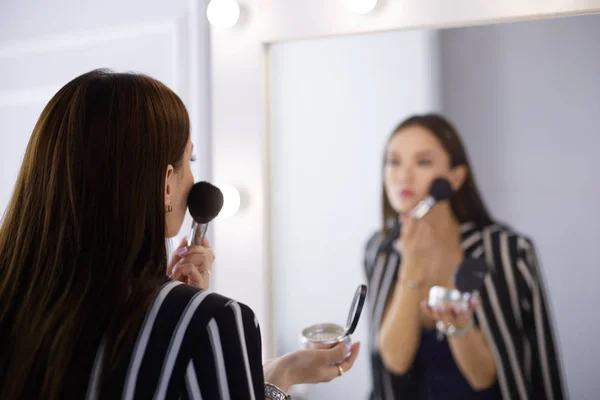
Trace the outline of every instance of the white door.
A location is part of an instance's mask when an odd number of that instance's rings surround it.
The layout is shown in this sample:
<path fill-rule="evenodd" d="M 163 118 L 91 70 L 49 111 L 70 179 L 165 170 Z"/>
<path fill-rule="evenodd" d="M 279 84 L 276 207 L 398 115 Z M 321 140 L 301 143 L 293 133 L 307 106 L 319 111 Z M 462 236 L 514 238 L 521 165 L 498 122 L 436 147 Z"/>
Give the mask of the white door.
<path fill-rule="evenodd" d="M 196 179 L 205 179 L 209 172 L 207 100 L 208 31 L 204 11 L 204 0 L 106 0 L 102 2 L 63 0 L 44 2 L 37 0 L 2 0 L 0 6 L 0 211 L 4 212 L 10 198 L 28 139 L 43 107 L 60 87 L 78 75 L 96 68 L 109 68 L 119 71 L 133 71 L 145 73 L 164 82 L 181 96 L 190 111 L 193 138 L 199 161 L 195 166 Z"/>

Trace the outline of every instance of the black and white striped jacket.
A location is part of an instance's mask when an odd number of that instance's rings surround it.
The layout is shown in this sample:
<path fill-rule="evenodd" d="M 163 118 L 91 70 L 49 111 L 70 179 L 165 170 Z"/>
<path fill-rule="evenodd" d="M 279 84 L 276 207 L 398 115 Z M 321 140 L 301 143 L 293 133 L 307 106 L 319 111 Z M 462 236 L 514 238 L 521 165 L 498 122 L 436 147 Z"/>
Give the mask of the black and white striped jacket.
<path fill-rule="evenodd" d="M 78 356 L 90 358 L 90 371 L 86 399 L 97 399 L 100 391 L 102 399 L 122 399 L 126 400 L 151 399 L 218 399 L 222 400 L 237 399 L 264 400 L 264 382 L 262 362 L 260 329 L 254 314 L 250 308 L 220 295 L 201 290 L 175 281 L 169 281 L 160 289 L 147 313 L 140 330 L 134 347 L 124 363 L 121 376 L 99 389 L 98 385 L 103 345 L 98 346 L 98 350 Z M 70 398 L 83 398 L 86 393 L 70 393 Z"/>
<path fill-rule="evenodd" d="M 466 256 L 485 259 L 493 271 L 485 280 L 484 286 L 480 291 L 482 305 L 476 314 L 476 318 L 486 337 L 493 353 L 497 368 L 497 378 L 504 400 L 563 400 L 566 396 L 561 370 L 561 364 L 557 350 L 545 292 L 532 242 L 504 227 L 493 225 L 480 229 L 471 223 L 461 225 L 463 250 Z M 378 233 L 374 234 L 367 243 L 365 257 L 365 268 L 370 290 L 369 298 L 371 354 L 374 388 L 371 398 L 379 400 L 408 399 L 418 399 L 415 388 L 416 377 L 413 371 L 401 376 L 394 375 L 385 368 L 377 348 L 377 336 L 383 312 L 400 269 L 400 255 L 393 245 L 399 234 L 397 230 L 386 238 Z"/>

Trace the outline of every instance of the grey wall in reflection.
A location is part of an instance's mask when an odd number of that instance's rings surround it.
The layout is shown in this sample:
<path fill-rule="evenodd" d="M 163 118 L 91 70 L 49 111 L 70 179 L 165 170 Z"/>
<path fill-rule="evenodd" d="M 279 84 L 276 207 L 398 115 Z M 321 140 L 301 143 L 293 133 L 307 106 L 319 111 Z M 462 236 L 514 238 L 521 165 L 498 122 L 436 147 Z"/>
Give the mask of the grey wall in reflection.
<path fill-rule="evenodd" d="M 483 195 L 496 217 L 529 234 L 535 241 L 551 298 L 571 399 L 597 399 L 596 368 L 600 347 L 594 339 L 600 330 L 600 315 L 595 309 L 600 300 L 597 284 L 600 280 L 600 254 L 597 250 L 600 237 L 600 214 L 597 210 L 600 201 L 600 42 L 600 16 L 579 17 L 442 31 L 440 37 L 441 59 L 442 109 L 458 126 L 466 142 Z"/>

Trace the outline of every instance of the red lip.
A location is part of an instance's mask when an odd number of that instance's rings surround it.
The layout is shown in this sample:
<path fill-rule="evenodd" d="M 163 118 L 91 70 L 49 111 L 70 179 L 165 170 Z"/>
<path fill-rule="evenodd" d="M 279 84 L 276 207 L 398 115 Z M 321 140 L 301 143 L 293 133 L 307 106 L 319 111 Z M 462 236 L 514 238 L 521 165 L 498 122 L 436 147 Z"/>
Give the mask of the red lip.
<path fill-rule="evenodd" d="M 407 198 L 412 197 L 416 194 L 411 190 L 407 189 L 404 189 L 400 191 L 400 196 L 403 198 Z"/>

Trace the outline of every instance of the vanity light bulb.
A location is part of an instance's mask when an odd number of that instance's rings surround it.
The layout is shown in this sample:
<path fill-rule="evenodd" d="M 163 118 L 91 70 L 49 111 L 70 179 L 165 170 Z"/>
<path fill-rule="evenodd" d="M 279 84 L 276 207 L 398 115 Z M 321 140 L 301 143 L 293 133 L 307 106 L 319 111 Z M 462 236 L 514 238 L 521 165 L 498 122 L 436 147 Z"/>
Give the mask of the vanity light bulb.
<path fill-rule="evenodd" d="M 343 0 L 345 6 L 348 10 L 357 14 L 366 14 L 370 12 L 374 9 L 377 4 L 378 0 Z"/>
<path fill-rule="evenodd" d="M 240 193 L 234 185 L 224 184 L 218 186 L 222 193 L 224 199 L 223 206 L 219 214 L 220 217 L 230 217 L 234 215 L 239 210 L 241 203 L 241 198 Z"/>
<path fill-rule="evenodd" d="M 207 7 L 206 13 L 208 21 L 215 27 L 221 29 L 229 29 L 236 25 L 240 17 L 240 7 L 236 0 L 211 0 Z"/>

